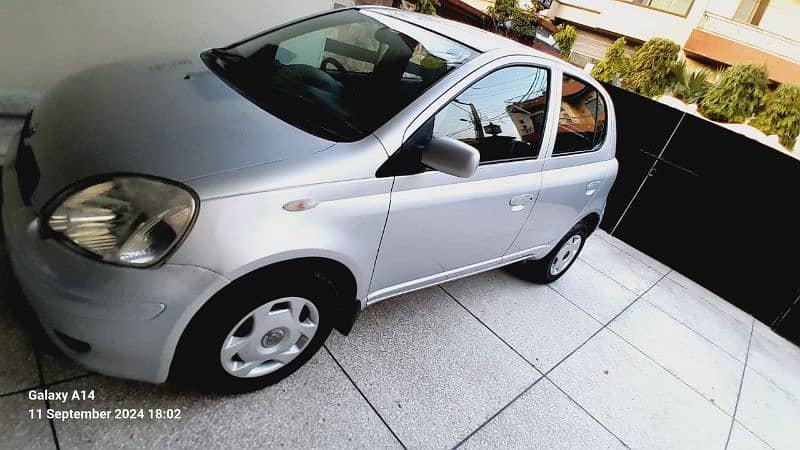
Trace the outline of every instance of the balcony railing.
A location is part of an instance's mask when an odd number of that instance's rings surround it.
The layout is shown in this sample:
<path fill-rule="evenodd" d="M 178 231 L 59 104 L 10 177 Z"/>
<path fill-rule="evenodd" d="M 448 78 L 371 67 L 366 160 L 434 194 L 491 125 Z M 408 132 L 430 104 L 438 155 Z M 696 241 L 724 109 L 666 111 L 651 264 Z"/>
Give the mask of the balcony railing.
<path fill-rule="evenodd" d="M 757 27 L 714 14 L 706 12 L 698 25 L 697 29 L 722 36 L 728 39 L 750 46 L 786 59 L 800 65 L 800 43 L 789 38 Z"/>

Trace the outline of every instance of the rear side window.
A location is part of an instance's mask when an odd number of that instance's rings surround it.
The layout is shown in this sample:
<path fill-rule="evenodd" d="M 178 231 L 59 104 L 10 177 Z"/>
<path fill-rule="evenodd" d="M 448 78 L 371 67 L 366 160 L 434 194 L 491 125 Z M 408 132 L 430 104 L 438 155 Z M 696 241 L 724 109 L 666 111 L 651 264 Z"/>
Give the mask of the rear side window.
<path fill-rule="evenodd" d="M 564 155 L 594 151 L 600 148 L 605 138 L 607 117 L 605 104 L 601 94 L 590 85 L 578 79 L 565 74 L 563 80 L 559 119 L 556 138 L 553 151 L 553 156 Z"/>

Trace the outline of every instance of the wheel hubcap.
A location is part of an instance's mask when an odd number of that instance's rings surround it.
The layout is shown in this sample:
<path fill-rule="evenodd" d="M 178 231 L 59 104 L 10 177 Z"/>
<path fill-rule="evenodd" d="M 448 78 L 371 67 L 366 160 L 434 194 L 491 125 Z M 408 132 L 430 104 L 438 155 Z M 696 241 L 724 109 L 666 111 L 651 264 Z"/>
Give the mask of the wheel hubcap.
<path fill-rule="evenodd" d="M 286 334 L 283 328 L 278 328 L 270 331 L 262 337 L 261 344 L 264 348 L 272 347 L 278 345 L 282 341 Z"/>
<path fill-rule="evenodd" d="M 551 275 L 557 275 L 564 271 L 567 268 L 577 255 L 582 243 L 582 236 L 576 234 L 566 240 L 557 253 L 551 264 L 550 269 Z"/>
<path fill-rule="evenodd" d="M 246 315 L 227 335 L 220 350 L 220 360 L 224 369 L 234 376 L 245 378 L 262 376 L 275 371 L 289 363 L 299 355 L 313 338 L 319 326 L 319 313 L 315 305 L 309 300 L 298 297 L 286 297 L 271 301 L 258 307 Z"/>

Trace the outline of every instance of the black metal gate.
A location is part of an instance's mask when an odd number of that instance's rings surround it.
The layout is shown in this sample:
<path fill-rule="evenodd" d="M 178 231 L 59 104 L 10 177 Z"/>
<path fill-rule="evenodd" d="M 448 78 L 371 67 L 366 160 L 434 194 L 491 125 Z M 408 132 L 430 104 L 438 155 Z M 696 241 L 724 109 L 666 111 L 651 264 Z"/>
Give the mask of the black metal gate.
<path fill-rule="evenodd" d="M 800 303 L 800 266 L 796 258 L 800 257 L 800 214 L 797 209 L 800 192 L 800 161 L 703 119 L 618 88 L 608 85 L 616 109 L 619 126 L 617 153 L 620 169 L 601 227 L 616 237 L 660 260 L 728 300 L 790 339 L 800 342 Z"/>

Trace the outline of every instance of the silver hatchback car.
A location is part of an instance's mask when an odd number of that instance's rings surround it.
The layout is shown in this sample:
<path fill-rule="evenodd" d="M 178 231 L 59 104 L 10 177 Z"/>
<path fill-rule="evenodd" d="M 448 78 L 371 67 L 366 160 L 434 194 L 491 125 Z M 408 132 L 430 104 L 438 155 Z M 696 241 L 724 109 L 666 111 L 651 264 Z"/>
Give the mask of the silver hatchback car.
<path fill-rule="evenodd" d="M 369 304 L 441 282 L 512 264 L 519 275 L 545 284 L 564 275 L 599 222 L 617 170 L 614 109 L 603 86 L 566 63 L 506 39 L 466 25 L 389 8 L 365 7 L 332 11 L 295 21 L 229 46 L 194 55 L 124 61 L 89 69 L 59 83 L 27 120 L 3 170 L 3 224 L 12 265 L 24 291 L 49 336 L 66 354 L 88 368 L 106 374 L 157 383 L 174 377 L 211 391 L 242 392 L 272 384 L 294 372 L 318 350 L 333 328 L 347 335 L 359 312 Z"/>

